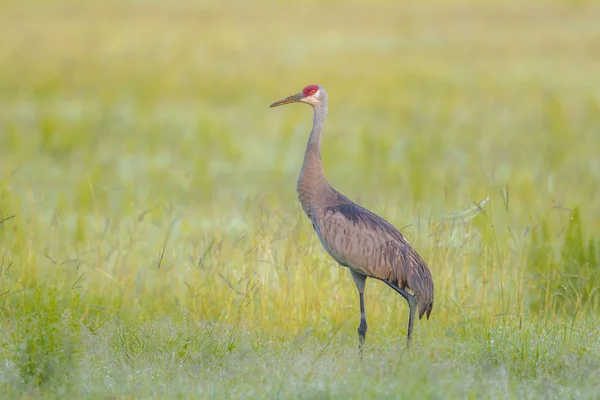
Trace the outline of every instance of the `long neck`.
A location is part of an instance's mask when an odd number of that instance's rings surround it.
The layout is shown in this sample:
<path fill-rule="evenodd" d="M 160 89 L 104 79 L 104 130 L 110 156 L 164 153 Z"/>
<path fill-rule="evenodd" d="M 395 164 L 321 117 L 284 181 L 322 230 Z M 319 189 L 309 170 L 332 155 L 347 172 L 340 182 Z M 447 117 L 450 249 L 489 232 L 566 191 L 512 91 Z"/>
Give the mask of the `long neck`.
<path fill-rule="evenodd" d="M 297 184 L 297 190 L 300 201 L 305 212 L 309 213 L 310 209 L 315 205 L 322 189 L 328 187 L 324 173 L 321 158 L 321 136 L 323 127 L 327 113 L 327 98 L 323 101 L 314 107 L 314 116 L 313 125 L 305 152 L 303 164 L 300 173 Z"/>

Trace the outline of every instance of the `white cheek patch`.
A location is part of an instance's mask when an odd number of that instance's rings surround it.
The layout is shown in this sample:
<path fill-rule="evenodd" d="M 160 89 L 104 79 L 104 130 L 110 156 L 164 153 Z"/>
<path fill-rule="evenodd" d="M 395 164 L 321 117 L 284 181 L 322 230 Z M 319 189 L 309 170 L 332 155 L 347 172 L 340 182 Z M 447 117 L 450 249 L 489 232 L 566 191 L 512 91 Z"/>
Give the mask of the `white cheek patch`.
<path fill-rule="evenodd" d="M 318 103 L 318 99 L 316 98 L 316 94 L 314 94 L 310 96 L 305 98 L 305 100 L 307 103 L 314 104 Z"/>

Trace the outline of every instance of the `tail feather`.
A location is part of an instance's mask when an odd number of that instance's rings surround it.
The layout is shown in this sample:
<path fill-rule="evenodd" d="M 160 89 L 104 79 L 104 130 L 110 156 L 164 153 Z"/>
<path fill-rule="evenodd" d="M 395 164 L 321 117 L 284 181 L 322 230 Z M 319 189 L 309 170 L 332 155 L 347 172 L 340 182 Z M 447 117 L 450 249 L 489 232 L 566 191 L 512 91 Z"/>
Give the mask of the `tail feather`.
<path fill-rule="evenodd" d="M 431 274 L 426 264 L 416 251 L 407 245 L 402 253 L 403 262 L 401 262 L 402 276 L 403 277 L 402 284 L 413 292 L 417 299 L 419 318 L 420 320 L 425 314 L 428 320 L 433 308 L 434 296 L 434 286 Z"/>

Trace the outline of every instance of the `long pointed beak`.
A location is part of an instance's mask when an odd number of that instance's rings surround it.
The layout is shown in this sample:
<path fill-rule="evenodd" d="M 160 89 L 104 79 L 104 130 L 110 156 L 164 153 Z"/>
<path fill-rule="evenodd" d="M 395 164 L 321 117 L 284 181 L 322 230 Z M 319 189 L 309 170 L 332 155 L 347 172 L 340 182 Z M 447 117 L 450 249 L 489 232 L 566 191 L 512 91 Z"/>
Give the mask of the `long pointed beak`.
<path fill-rule="evenodd" d="M 291 103 L 298 102 L 303 98 L 304 98 L 304 96 L 302 92 L 299 93 L 291 96 L 289 96 L 284 99 L 277 101 L 270 105 L 271 108 Z"/>

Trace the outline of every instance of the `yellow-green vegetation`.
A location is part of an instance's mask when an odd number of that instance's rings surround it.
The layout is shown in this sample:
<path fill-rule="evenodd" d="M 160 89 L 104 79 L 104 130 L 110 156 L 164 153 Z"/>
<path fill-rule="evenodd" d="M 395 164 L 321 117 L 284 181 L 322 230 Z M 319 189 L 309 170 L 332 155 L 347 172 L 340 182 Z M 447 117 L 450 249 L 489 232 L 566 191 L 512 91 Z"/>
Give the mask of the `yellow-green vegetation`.
<path fill-rule="evenodd" d="M 600 237 L 600 8 L 586 4 L 479 2 L 472 3 L 373 1 L 62 1 L 2 1 L 0 32 L 0 386 L 3 398 L 21 395 L 63 398 L 122 396 L 141 398 L 597 398 L 600 372 Z M 268 104 L 315 82 L 327 87 L 330 104 L 323 142 L 323 162 L 333 187 L 397 225 L 428 263 L 437 286 L 432 319 L 417 322 L 413 348 L 405 350 L 407 307 L 405 301 L 381 282 L 367 280 L 366 304 L 369 327 L 364 363 L 357 358 L 358 295 L 348 271 L 337 266 L 324 251 L 296 199 L 295 185 L 313 115 L 307 105 L 269 109 Z"/>

